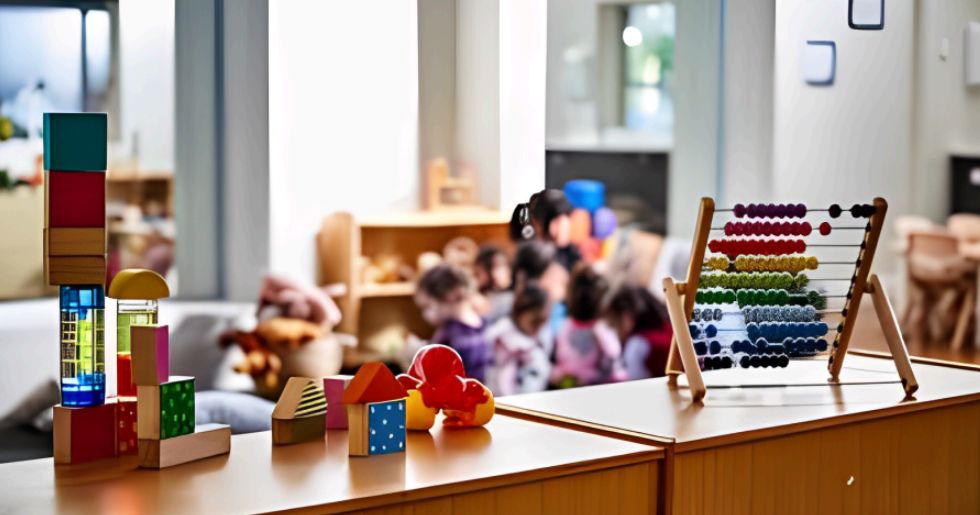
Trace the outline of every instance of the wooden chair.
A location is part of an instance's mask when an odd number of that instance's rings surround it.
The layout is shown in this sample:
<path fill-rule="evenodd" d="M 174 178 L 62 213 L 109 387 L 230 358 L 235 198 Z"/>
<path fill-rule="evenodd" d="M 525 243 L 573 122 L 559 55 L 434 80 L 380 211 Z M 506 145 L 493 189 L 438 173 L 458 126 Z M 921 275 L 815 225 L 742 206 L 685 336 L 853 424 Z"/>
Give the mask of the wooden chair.
<path fill-rule="evenodd" d="M 907 262 L 908 278 L 910 290 L 909 303 L 903 317 L 903 325 L 910 338 L 921 340 L 926 334 L 929 341 L 941 341 L 950 336 L 950 328 L 953 328 L 951 343 L 952 349 L 959 349 L 963 343 L 973 307 L 973 299 L 975 295 L 976 275 L 975 266 L 958 253 L 959 239 L 942 229 L 922 232 L 912 232 L 908 235 Z"/>
<path fill-rule="evenodd" d="M 969 213 L 958 213 L 950 216 L 947 220 L 947 226 L 951 234 L 957 237 L 959 241 L 959 254 L 974 264 L 974 274 L 980 274 L 980 215 Z M 968 314 L 973 323 L 963 323 L 964 330 L 972 324 L 975 333 L 974 337 L 976 345 L 980 347 L 980 310 L 976 309 L 977 288 L 980 284 L 975 282 L 972 295 L 967 300 L 973 307 L 972 314 Z"/>

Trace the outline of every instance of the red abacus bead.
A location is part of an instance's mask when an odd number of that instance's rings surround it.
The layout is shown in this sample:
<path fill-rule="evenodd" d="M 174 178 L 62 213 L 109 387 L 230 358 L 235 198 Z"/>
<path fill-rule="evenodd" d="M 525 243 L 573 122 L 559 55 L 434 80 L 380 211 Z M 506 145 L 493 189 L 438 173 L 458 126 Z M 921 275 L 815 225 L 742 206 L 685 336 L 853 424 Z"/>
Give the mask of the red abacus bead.
<path fill-rule="evenodd" d="M 734 224 L 731 222 L 727 222 L 724 226 L 724 231 L 725 235 L 730 236 L 734 234 Z"/>
<path fill-rule="evenodd" d="M 805 236 L 809 236 L 812 232 L 812 227 L 810 223 L 808 222 L 803 222 L 802 225 L 802 235 Z"/>
<path fill-rule="evenodd" d="M 806 250 L 806 243 L 802 240 L 797 240 L 797 248 L 795 252 L 798 253 L 804 253 Z"/>
<path fill-rule="evenodd" d="M 822 222 L 819 227 L 819 231 L 821 235 L 826 236 L 830 234 L 831 232 L 831 225 L 827 222 Z"/>
<path fill-rule="evenodd" d="M 718 240 L 713 240 L 709 242 L 708 247 L 711 252 L 719 252 Z"/>

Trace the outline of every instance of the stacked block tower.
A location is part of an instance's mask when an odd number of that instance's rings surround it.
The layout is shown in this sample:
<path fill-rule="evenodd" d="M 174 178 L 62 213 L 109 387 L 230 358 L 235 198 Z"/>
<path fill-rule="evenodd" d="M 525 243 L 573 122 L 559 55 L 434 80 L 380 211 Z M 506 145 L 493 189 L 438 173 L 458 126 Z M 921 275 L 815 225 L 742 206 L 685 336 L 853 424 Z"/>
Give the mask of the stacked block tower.
<path fill-rule="evenodd" d="M 59 287 L 59 332 L 61 404 L 54 409 L 54 452 L 56 463 L 68 463 L 115 456 L 115 404 L 106 404 L 104 284 L 106 276 L 105 233 L 105 177 L 107 165 L 107 116 L 103 113 L 45 113 L 43 120 L 45 184 L 45 220 L 43 232 L 43 259 L 47 283 Z"/>
<path fill-rule="evenodd" d="M 194 377 L 170 376 L 168 326 L 157 324 L 157 299 L 169 297 L 169 289 L 164 279 L 151 270 L 130 269 L 117 274 L 109 288 L 109 296 L 117 299 L 117 331 L 119 338 L 117 355 L 118 371 L 117 381 L 119 392 L 118 406 L 136 404 L 136 419 L 118 417 L 119 440 L 132 436 L 131 424 L 136 423 L 135 437 L 140 466 L 150 468 L 162 468 L 230 452 L 230 427 L 219 424 L 195 426 L 195 398 Z M 129 442 L 126 449 L 133 447 Z"/>

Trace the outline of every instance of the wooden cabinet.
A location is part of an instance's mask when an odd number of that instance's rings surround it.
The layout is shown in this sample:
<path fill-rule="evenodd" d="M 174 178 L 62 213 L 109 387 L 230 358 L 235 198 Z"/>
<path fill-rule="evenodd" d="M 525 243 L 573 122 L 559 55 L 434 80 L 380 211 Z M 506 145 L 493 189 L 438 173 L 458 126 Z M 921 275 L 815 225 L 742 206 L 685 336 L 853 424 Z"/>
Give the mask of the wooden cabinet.
<path fill-rule="evenodd" d="M 414 301 L 415 285 L 413 281 L 380 283 L 362 282 L 361 257 L 375 259 L 381 256 L 395 256 L 414 269 L 420 255 L 426 252 L 442 253 L 446 244 L 456 237 L 465 236 L 479 244 L 492 243 L 507 249 L 511 248 L 508 233 L 509 215 L 489 210 L 444 210 L 359 219 L 347 212 L 334 213 L 323 221 L 317 243 L 321 284 L 343 283 L 347 293 L 337 301 L 344 317 L 337 330 L 358 336 L 358 348 L 344 359 L 346 365 L 355 365 L 369 359 L 389 357 L 401 348 L 408 333 L 424 338 L 431 337 L 433 328 L 422 319 Z"/>

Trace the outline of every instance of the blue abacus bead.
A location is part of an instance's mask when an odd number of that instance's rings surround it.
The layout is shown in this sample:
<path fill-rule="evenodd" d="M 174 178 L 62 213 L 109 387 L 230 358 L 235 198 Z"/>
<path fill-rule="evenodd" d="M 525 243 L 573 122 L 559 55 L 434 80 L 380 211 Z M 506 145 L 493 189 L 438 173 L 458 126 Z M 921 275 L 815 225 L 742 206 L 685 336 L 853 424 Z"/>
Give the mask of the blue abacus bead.
<path fill-rule="evenodd" d="M 817 324 L 817 334 L 814 336 L 821 336 L 826 335 L 829 329 L 828 325 L 824 322 L 820 322 L 818 323 Z"/>
<path fill-rule="evenodd" d="M 715 308 L 713 311 L 713 316 L 714 320 L 719 321 L 721 321 L 723 316 L 723 311 L 719 308 Z"/>
<path fill-rule="evenodd" d="M 709 344 L 709 353 L 713 355 L 719 354 L 721 351 L 721 346 L 720 342 L 716 340 L 712 340 Z"/>
<path fill-rule="evenodd" d="M 701 331 L 699 327 L 697 325 L 693 324 L 689 324 L 689 328 L 691 337 L 694 338 L 698 338 L 700 335 Z"/>
<path fill-rule="evenodd" d="M 817 347 L 815 339 L 811 338 L 805 338 L 804 341 L 804 348 L 805 352 L 810 353 L 814 353 Z"/>
<path fill-rule="evenodd" d="M 692 311 L 692 321 L 696 322 L 700 321 L 701 316 L 701 312 L 700 309 L 696 308 Z"/>
<path fill-rule="evenodd" d="M 764 338 L 758 338 L 755 342 L 756 352 L 761 353 L 765 352 L 768 346 L 768 341 Z"/>
<path fill-rule="evenodd" d="M 696 355 L 701 356 L 705 355 L 707 352 L 707 344 L 703 341 L 694 342 L 694 347 Z"/>
<path fill-rule="evenodd" d="M 750 339 L 755 340 L 759 337 L 759 326 L 756 322 L 752 322 L 747 325 L 746 330 L 748 335 Z"/>
<path fill-rule="evenodd" d="M 706 336 L 710 338 L 714 338 L 717 334 L 717 327 L 712 324 L 708 324 L 705 328 L 705 332 Z"/>
<path fill-rule="evenodd" d="M 795 342 L 792 338 L 786 338 L 783 343 L 784 348 L 788 354 L 794 355 L 798 353 L 799 350 Z"/>
<path fill-rule="evenodd" d="M 825 352 L 828 348 L 829 347 L 827 342 L 825 339 L 821 338 L 816 340 L 816 350 L 819 352 Z"/>
<path fill-rule="evenodd" d="M 773 354 L 777 354 L 777 355 L 785 353 L 785 347 L 781 344 L 771 344 L 767 346 L 767 351 Z"/>

